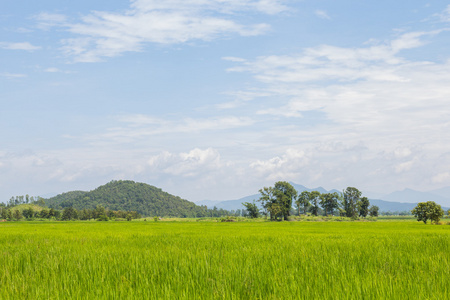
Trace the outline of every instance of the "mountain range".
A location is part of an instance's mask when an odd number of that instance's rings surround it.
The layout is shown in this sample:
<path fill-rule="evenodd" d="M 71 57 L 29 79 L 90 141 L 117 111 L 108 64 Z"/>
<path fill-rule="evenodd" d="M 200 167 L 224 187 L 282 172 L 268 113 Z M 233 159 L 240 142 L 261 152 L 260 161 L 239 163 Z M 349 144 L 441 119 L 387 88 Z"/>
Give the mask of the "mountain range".
<path fill-rule="evenodd" d="M 433 201 L 439 204 L 446 210 L 450 207 L 450 187 L 443 188 L 426 192 L 417 191 L 412 189 L 405 189 L 401 191 L 396 191 L 388 194 L 366 193 L 361 194 L 369 198 L 371 205 L 375 205 L 379 207 L 380 211 L 389 211 L 393 212 L 410 211 L 420 202 Z M 209 200 L 205 200 L 195 203 L 198 205 L 205 205 L 209 208 L 215 207 L 229 210 L 244 209 L 242 202 L 250 202 L 258 200 L 261 194 L 255 194 L 235 200 L 215 201 Z M 296 190 L 300 193 L 303 191 L 317 191 L 321 193 L 336 192 L 342 192 L 335 189 L 327 190 L 322 187 L 312 188 L 308 188 L 302 185 L 290 182 Z"/>

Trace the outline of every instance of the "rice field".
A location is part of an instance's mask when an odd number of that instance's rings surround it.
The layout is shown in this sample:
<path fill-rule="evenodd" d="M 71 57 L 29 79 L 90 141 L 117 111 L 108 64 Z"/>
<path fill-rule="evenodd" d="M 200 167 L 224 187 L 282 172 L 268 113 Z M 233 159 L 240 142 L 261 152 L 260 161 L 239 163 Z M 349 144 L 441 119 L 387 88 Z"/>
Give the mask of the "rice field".
<path fill-rule="evenodd" d="M 450 299 L 450 225 L 426 225 L 415 221 L 379 222 L 246 222 L 227 223 L 195 222 L 14 222 L 0 223 L 0 299 Z"/>

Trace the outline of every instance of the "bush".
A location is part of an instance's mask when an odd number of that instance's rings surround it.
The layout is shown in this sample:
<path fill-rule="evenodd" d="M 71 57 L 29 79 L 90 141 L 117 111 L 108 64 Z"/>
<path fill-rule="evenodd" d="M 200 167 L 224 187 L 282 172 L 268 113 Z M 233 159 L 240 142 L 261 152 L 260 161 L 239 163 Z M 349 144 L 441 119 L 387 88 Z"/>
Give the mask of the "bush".
<path fill-rule="evenodd" d="M 97 220 L 98 221 L 109 221 L 108 217 L 105 215 L 100 215 Z"/>

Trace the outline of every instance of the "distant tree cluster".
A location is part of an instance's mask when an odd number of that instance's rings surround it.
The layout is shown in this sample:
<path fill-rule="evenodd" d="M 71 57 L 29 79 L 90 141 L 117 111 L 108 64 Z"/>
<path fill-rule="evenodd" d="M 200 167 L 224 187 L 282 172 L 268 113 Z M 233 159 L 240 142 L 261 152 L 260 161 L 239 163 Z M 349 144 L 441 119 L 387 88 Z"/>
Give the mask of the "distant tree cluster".
<path fill-rule="evenodd" d="M 4 206 L 0 206 L 0 219 L 11 221 L 18 221 L 24 219 L 28 220 L 41 219 L 49 219 L 65 221 L 68 220 L 102 220 L 106 221 L 112 219 L 126 219 L 128 220 L 140 218 L 140 214 L 135 211 L 114 211 L 106 209 L 102 206 L 97 206 L 94 210 L 88 209 L 78 210 L 72 207 L 67 207 L 62 210 L 57 210 L 53 208 L 43 208 L 39 210 L 35 210 L 31 206 L 21 209 L 14 207 L 8 208 Z"/>
<path fill-rule="evenodd" d="M 19 205 L 26 204 L 32 204 L 41 206 L 45 206 L 45 203 L 44 198 L 38 196 L 38 197 L 29 196 L 27 193 L 26 195 L 11 197 L 8 202 L 7 200 L 6 206 L 7 208 L 11 208 Z"/>
<path fill-rule="evenodd" d="M 291 213 L 292 205 L 295 204 L 297 215 L 310 213 L 315 216 L 322 215 L 339 215 L 352 218 L 372 216 L 377 217 L 379 209 L 377 206 L 371 206 L 368 197 L 361 197 L 361 192 L 357 189 L 353 187 L 349 187 L 341 194 L 336 192 L 332 193 L 321 193 L 317 191 L 304 191 L 299 194 L 290 183 L 284 181 L 280 181 L 275 183 L 273 187 L 265 187 L 259 190 L 261 197 L 257 200 L 261 203 L 262 209 L 262 213 L 265 217 L 269 216 L 271 220 L 287 220 Z M 248 202 L 243 204 L 250 213 L 249 217 L 257 218 L 260 212 L 255 202 L 251 203 Z"/>

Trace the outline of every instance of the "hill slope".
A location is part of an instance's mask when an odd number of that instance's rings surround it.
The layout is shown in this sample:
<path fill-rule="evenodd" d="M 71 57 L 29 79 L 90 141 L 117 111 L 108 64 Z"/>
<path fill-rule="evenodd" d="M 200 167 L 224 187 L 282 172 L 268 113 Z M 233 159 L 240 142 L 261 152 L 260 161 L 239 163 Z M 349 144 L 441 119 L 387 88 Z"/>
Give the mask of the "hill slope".
<path fill-rule="evenodd" d="M 94 209 L 97 205 L 101 205 L 112 210 L 136 211 L 145 216 L 157 216 L 195 217 L 198 212 L 205 210 L 191 202 L 169 194 L 156 187 L 143 183 L 137 183 L 133 181 L 123 181 L 112 181 L 89 192 L 83 192 L 79 191 L 66 193 L 44 200 L 49 207 L 58 208 L 73 207 L 77 209 Z"/>

